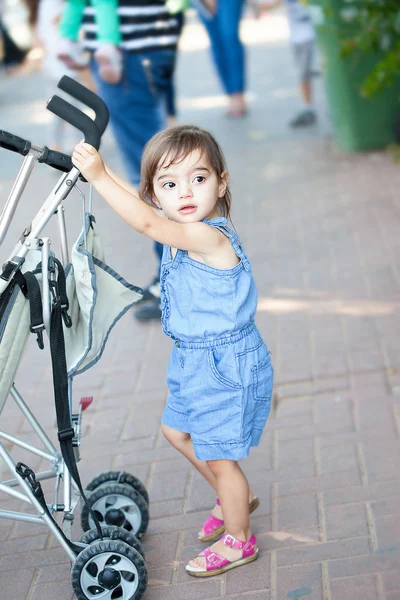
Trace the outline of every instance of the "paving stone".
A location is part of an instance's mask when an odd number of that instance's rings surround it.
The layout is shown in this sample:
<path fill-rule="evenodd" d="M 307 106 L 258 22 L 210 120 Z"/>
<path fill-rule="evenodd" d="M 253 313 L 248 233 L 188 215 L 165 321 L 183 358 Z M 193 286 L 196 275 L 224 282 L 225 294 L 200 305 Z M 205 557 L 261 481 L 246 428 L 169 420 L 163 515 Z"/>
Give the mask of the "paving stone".
<path fill-rule="evenodd" d="M 265 534 L 263 534 L 257 538 L 259 546 L 261 550 L 274 550 L 287 547 L 296 547 L 305 544 L 316 543 L 320 541 L 320 535 L 318 527 L 314 525 L 315 526 L 304 526 L 300 528 L 292 528 L 279 531 L 269 531 Z"/>
<path fill-rule="evenodd" d="M 163 569 L 148 569 L 148 589 L 152 587 L 157 587 L 171 585 L 174 574 L 174 568 L 165 568 Z"/>
<path fill-rule="evenodd" d="M 280 474 L 284 474 L 288 472 L 294 474 L 298 477 L 305 477 L 315 475 L 314 460 L 314 448 L 312 440 L 297 440 L 295 441 L 287 441 L 279 443 L 278 454 L 278 465 Z"/>
<path fill-rule="evenodd" d="M 32 595 L 32 600 L 54 600 L 55 597 L 58 600 L 75 600 L 76 597 L 72 590 L 71 586 L 67 584 L 60 586 L 59 583 L 48 583 L 44 584 L 36 585 Z"/>
<path fill-rule="evenodd" d="M 71 568 L 69 564 L 56 565 L 52 565 L 45 567 L 40 568 L 38 574 L 36 581 L 37 584 L 42 584 L 54 582 L 58 582 L 59 583 L 63 581 L 70 583 L 71 573 Z"/>
<path fill-rule="evenodd" d="M 317 499 L 315 494 L 302 494 L 300 495 L 284 497 L 279 498 L 277 514 L 277 524 L 280 530 L 284 530 L 295 527 L 316 525 L 318 521 Z"/>
<path fill-rule="evenodd" d="M 375 528 L 378 545 L 378 550 L 384 550 L 395 549 L 399 546 L 400 532 L 400 521 L 398 515 L 390 515 L 386 516 L 380 516 L 375 518 Z"/>
<path fill-rule="evenodd" d="M 385 592 L 396 592 L 400 591 L 400 572 L 397 570 L 393 571 L 384 572 L 382 576 Z"/>
<path fill-rule="evenodd" d="M 226 580 L 225 595 L 245 593 L 255 590 L 267 590 L 270 586 L 270 558 L 269 554 L 263 553 L 254 564 L 245 569 L 235 569 L 230 573 L 228 575 Z"/>
<path fill-rule="evenodd" d="M 327 537 L 328 540 L 333 540 L 345 538 L 368 536 L 369 532 L 365 504 L 347 504 L 343 505 L 326 507 L 324 512 Z"/>
<path fill-rule="evenodd" d="M 391 479 L 395 479 L 398 475 L 398 466 L 400 458 L 400 443 L 398 440 L 393 442 L 385 442 L 381 440 L 379 443 L 375 443 L 363 444 L 363 452 L 365 459 L 367 474 L 369 482 L 382 481 Z"/>
<path fill-rule="evenodd" d="M 155 475 L 167 473 L 175 473 L 184 470 L 186 471 L 188 468 L 188 463 L 186 458 L 179 456 L 175 457 L 170 460 L 156 462 L 158 461 L 153 461 L 154 467 L 154 471 L 153 471 Z"/>
<path fill-rule="evenodd" d="M 0 581 L 1 597 L 5 600 L 24 600 L 27 598 L 33 582 L 35 571 L 34 569 L 25 569 L 21 568 L 17 561 L 14 566 L 16 572 L 12 573 L 8 572 L 0 573 Z"/>
<path fill-rule="evenodd" d="M 246 598 L 246 600 L 270 600 L 271 596 L 269 589 L 264 591 L 259 591 L 255 593 L 250 593 L 245 595 L 241 594 L 236 594 L 230 595 L 227 597 L 232 598 Z"/>
<path fill-rule="evenodd" d="M 355 471 L 347 471 L 336 473 L 331 473 L 317 477 L 313 477 L 280 482 L 277 487 L 279 496 L 286 496 L 311 492 L 326 491 L 332 489 L 362 484 L 359 471 Z"/>
<path fill-rule="evenodd" d="M 151 512 L 151 520 L 172 516 L 177 515 L 181 515 L 183 512 L 184 503 L 184 499 L 174 499 L 169 501 L 159 502 L 154 502 L 152 501 L 150 506 Z"/>
<path fill-rule="evenodd" d="M 372 554 L 367 554 L 363 556 L 358 556 L 328 561 L 328 567 L 329 577 L 333 579 L 341 577 L 346 577 L 369 574 L 378 572 L 383 573 L 386 571 L 400 570 L 400 553 L 397 549 L 389 548 Z"/>
<path fill-rule="evenodd" d="M 356 502 L 371 501 L 371 502 L 383 499 L 387 497 L 400 496 L 400 481 L 391 481 L 387 482 L 375 483 L 363 486 L 356 486 L 324 492 L 324 501 L 325 505 L 332 505 Z"/>
<path fill-rule="evenodd" d="M 322 576 L 321 567 L 318 563 L 313 565 L 301 565 L 279 568 L 277 570 L 277 587 L 278 591 L 277 596 L 277 600 L 296 600 L 305 598 L 307 600 L 321 600 L 323 596 Z"/>
<path fill-rule="evenodd" d="M 299 547 L 281 549 L 277 551 L 277 562 L 278 566 L 284 566 L 292 564 L 310 563 L 325 560 L 340 558 L 348 556 L 356 556 L 368 554 L 370 550 L 369 538 L 352 538 L 350 539 L 342 540 L 316 544 L 309 544 Z"/>
<path fill-rule="evenodd" d="M 189 598 L 192 600 L 202 600 L 219 598 L 221 582 L 216 580 L 188 582 L 175 585 L 151 588 L 146 591 L 146 600 L 183 600 Z"/>
<path fill-rule="evenodd" d="M 287 440 L 301 440 L 303 439 L 329 436 L 333 436 L 338 433 L 346 430 L 350 432 L 354 431 L 354 426 L 350 423 L 346 425 L 338 421 L 324 421 L 323 424 L 316 424 L 305 426 L 296 426 L 296 423 L 292 423 L 291 425 L 279 430 L 279 441 L 283 442 Z"/>
<path fill-rule="evenodd" d="M 341 447 L 320 448 L 320 470 L 322 474 L 334 473 L 340 471 L 348 471 L 349 469 L 356 470 L 358 465 L 357 460 L 356 447 L 349 445 Z"/>
<path fill-rule="evenodd" d="M 4 556 L 17 553 L 22 551 L 27 552 L 34 550 L 39 550 L 45 548 L 48 536 L 48 532 L 44 535 L 26 536 L 21 539 L 10 539 L 6 541 L 1 544 L 1 555 Z"/>
<path fill-rule="evenodd" d="M 367 576 L 363 577 L 348 577 L 344 579 L 330 581 L 330 592 L 332 598 L 350 598 L 353 600 L 377 600 L 379 597 L 379 593 L 376 586 L 376 580 L 374 576 Z"/>
<path fill-rule="evenodd" d="M 170 534 L 154 535 L 147 534 L 143 541 L 146 558 L 146 563 L 149 569 L 154 569 L 170 567 L 174 565 L 175 558 L 178 541 L 178 533 L 168 533 Z"/>
<path fill-rule="evenodd" d="M 385 517 L 391 515 L 400 515 L 400 498 L 389 498 L 380 501 L 371 503 L 372 512 L 376 517 L 383 516 Z"/>
<path fill-rule="evenodd" d="M 175 472 L 173 477 L 167 473 L 156 475 L 152 477 L 150 486 L 148 490 L 153 502 L 157 502 L 184 497 L 188 479 L 188 471 L 187 470 L 176 473 Z"/>
<path fill-rule="evenodd" d="M 66 552 L 60 548 L 55 549 L 47 550 L 38 550 L 27 553 L 23 552 L 21 548 L 21 553 L 3 556 L 0 562 L 0 571 L 12 571 L 17 563 L 20 569 L 26 569 L 32 567 L 43 567 L 56 564 L 62 564 L 66 562 Z"/>

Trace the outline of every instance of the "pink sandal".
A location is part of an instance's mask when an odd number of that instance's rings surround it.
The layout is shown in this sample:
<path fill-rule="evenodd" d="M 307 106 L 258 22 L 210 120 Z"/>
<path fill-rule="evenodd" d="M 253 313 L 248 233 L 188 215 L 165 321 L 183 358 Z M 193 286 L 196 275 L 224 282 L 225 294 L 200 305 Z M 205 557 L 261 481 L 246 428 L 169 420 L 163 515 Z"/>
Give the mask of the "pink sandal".
<path fill-rule="evenodd" d="M 209 546 L 197 556 L 206 558 L 206 570 L 196 567 L 192 567 L 188 564 L 185 569 L 191 576 L 198 577 L 208 577 L 218 575 L 237 567 L 251 562 L 257 559 L 259 551 L 256 545 L 256 538 L 253 533 L 247 542 L 239 540 L 228 534 L 224 534 L 221 539 L 225 546 L 232 548 L 243 550 L 242 558 L 232 562 L 226 558 L 217 553 L 212 551 Z"/>
<path fill-rule="evenodd" d="M 213 540 L 223 534 L 225 530 L 224 520 L 222 520 L 210 514 L 205 522 L 203 526 L 203 531 L 206 534 L 198 539 L 203 542 L 208 542 Z M 249 504 L 249 515 L 258 507 L 260 503 L 259 499 L 256 495 L 253 500 Z M 220 506 L 220 501 L 218 497 L 216 500 L 216 504 Z"/>

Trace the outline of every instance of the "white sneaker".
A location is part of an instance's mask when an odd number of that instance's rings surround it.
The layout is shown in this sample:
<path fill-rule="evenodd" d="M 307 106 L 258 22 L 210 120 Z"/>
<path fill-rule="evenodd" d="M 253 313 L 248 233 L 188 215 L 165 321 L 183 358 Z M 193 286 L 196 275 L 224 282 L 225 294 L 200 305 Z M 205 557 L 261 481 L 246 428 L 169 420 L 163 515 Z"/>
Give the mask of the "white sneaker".
<path fill-rule="evenodd" d="M 104 43 L 95 51 L 94 57 L 99 66 L 99 74 L 102 79 L 108 83 L 117 84 L 121 80 L 122 74 L 122 54 L 118 47 L 110 43 Z"/>
<path fill-rule="evenodd" d="M 75 69 L 82 69 L 88 66 L 88 59 L 86 53 L 82 49 L 78 42 L 74 42 L 66 38 L 59 38 L 58 43 L 57 53 L 57 57 L 65 63 L 68 68 Z"/>

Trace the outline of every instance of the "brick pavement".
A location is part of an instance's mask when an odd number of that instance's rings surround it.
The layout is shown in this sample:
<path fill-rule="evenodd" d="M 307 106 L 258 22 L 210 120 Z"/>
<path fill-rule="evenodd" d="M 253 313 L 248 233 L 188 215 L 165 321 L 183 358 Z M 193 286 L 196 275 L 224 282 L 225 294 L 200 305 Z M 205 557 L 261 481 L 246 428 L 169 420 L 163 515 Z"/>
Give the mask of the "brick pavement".
<path fill-rule="evenodd" d="M 188 30 L 178 68 L 183 121 L 193 121 L 214 131 L 227 153 L 234 189 L 234 220 L 252 260 L 260 294 L 257 322 L 273 354 L 276 377 L 273 413 L 261 443 L 244 465 L 253 489 L 261 497 L 261 506 L 251 518 L 261 551 L 260 559 L 250 566 L 210 580 L 193 582 L 184 572 L 185 561 L 200 549 L 195 533 L 213 503 L 213 493 L 160 435 L 159 420 L 167 392 L 163 378 L 171 344 L 156 325 L 140 326 L 128 314 L 113 332 L 100 365 L 75 380 L 76 397 L 94 391 L 95 404 L 86 415 L 81 471 L 84 481 L 107 469 L 128 469 L 145 482 L 151 498 L 151 522 L 144 540 L 150 581 L 145 600 L 213 600 L 221 597 L 248 600 L 400 600 L 400 482 L 399 471 L 400 398 L 399 199 L 399 170 L 384 153 L 347 156 L 334 149 L 327 134 L 326 109 L 320 89 L 318 102 L 323 118 L 315 130 L 294 135 L 285 126 L 296 106 L 295 76 L 278 14 L 269 33 L 248 21 L 245 33 L 249 40 L 251 111 L 245 121 L 228 123 L 222 118 L 220 94 L 195 25 Z M 68 560 L 44 527 L 0 521 L 0 597 L 5 600 L 71 600 Z M 154 264 L 150 252 L 151 244 L 135 235 L 100 202 L 96 214 L 110 264 L 135 283 L 147 282 Z M 45 118 L 37 75 L 25 79 L 17 104 L 10 105 L 19 80 L 5 80 L 2 92 L 7 118 L 0 126 L 39 141 Z M 18 383 L 51 435 L 55 435 L 48 356 L 41 356 L 32 345 L 23 362 L 23 375 Z M 30 440 L 30 434 L 10 403 L 1 414 L 2 427 Z M 0 164 L 1 196 L 5 199 L 18 160 L 3 153 Z M 47 170 L 32 181 L 31 203 L 37 206 Z M 77 225 L 78 200 L 72 200 L 68 223 L 74 233 Z M 110 136 L 103 147 L 107 160 L 116 161 Z M 26 203 L 18 218 L 34 212 Z M 17 506 L 2 496 L 2 507 Z M 195 38 L 198 48 L 188 47 Z M 44 466 L 34 459 L 31 466 Z"/>

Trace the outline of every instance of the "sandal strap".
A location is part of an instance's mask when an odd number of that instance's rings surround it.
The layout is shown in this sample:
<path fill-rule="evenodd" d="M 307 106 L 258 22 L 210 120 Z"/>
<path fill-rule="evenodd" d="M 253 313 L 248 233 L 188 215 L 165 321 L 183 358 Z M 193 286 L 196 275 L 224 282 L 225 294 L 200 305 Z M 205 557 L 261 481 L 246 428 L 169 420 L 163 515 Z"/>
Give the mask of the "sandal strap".
<path fill-rule="evenodd" d="M 238 549 L 247 552 L 252 551 L 256 544 L 256 539 L 253 533 L 248 541 L 242 541 L 229 534 L 225 533 L 221 538 L 221 540 L 225 546 L 232 548 Z"/>
<path fill-rule="evenodd" d="M 210 514 L 205 522 L 203 526 L 203 528 L 205 535 L 209 535 L 224 525 L 224 521 L 215 517 L 211 514 Z"/>
<path fill-rule="evenodd" d="M 206 569 L 207 571 L 219 569 L 231 563 L 231 561 L 219 554 L 210 550 L 208 547 L 203 553 L 206 560 Z"/>

